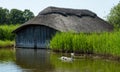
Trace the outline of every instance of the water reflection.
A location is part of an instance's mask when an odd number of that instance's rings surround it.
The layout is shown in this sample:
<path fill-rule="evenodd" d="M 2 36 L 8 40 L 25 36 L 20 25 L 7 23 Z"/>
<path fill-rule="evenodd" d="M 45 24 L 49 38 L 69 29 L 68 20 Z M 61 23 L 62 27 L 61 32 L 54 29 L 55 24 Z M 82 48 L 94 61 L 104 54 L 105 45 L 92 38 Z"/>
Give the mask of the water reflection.
<path fill-rule="evenodd" d="M 120 70 L 120 63 L 116 61 L 112 61 L 103 59 L 94 59 L 90 58 L 76 59 L 71 63 L 72 62 L 63 62 L 58 59 L 58 58 L 60 54 L 51 54 L 51 62 L 53 66 L 54 64 L 55 69 L 54 67 L 55 70 L 53 71 L 58 72 L 119 72 Z"/>
<path fill-rule="evenodd" d="M 22 67 L 23 71 L 28 72 L 32 72 L 30 71 L 35 72 L 49 72 L 47 71 L 52 72 L 53 68 L 52 64 L 50 62 L 50 55 L 48 50 L 43 50 L 45 49 L 40 50 L 28 49 L 16 49 L 16 64 Z"/>
<path fill-rule="evenodd" d="M 120 70 L 120 62 L 107 60 L 101 59 L 84 59 L 86 58 L 82 59 L 75 59 L 75 61 L 71 62 L 64 62 L 59 59 L 62 55 L 62 53 L 58 54 L 59 53 L 54 53 L 50 52 L 47 50 L 40 49 L 36 50 L 32 49 L 16 49 L 16 54 L 15 51 L 5 50 L 0 50 L 0 72 L 119 72 Z M 68 56 L 71 54 L 66 54 L 64 55 Z"/>

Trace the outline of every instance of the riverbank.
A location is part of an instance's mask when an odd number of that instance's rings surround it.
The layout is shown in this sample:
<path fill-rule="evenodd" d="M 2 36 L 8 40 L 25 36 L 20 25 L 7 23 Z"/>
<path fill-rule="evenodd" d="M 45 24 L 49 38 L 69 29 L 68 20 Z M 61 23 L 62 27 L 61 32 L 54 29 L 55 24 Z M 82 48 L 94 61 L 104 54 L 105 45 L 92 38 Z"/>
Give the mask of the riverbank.
<path fill-rule="evenodd" d="M 0 48 L 13 48 L 14 46 L 14 41 L 6 40 L 5 41 L 1 40 L 0 41 Z"/>
<path fill-rule="evenodd" d="M 11 32 L 14 30 L 20 25 L 18 24 L 14 24 L 16 25 L 10 24 L 11 25 L 3 24 L 5 25 L 0 25 L 0 48 L 13 48 L 14 46 L 14 41 L 15 35 Z"/>
<path fill-rule="evenodd" d="M 120 31 L 115 31 L 110 33 L 106 32 L 99 34 L 95 33 L 89 34 L 79 33 L 81 34 L 75 34 L 68 32 L 70 33 L 57 33 L 53 38 L 50 43 L 50 47 L 53 51 L 58 52 L 73 52 L 77 54 L 87 54 L 98 55 L 102 55 L 107 57 L 108 56 L 118 58 L 116 57 L 120 57 L 120 43 L 119 45 L 120 41 Z"/>
<path fill-rule="evenodd" d="M 116 61 L 120 61 L 120 56 L 116 56 L 103 54 L 75 54 L 75 57 L 73 58 L 78 59 L 100 59 L 107 60 Z"/>

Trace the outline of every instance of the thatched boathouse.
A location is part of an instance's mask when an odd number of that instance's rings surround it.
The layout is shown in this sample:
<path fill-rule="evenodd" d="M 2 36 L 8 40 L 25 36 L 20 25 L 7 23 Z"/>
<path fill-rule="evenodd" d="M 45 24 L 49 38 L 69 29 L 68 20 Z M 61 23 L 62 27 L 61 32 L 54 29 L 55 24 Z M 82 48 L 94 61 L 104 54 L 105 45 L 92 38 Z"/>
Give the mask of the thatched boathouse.
<path fill-rule="evenodd" d="M 94 13 L 88 10 L 81 9 L 83 10 L 75 9 L 62 8 L 52 7 L 48 7 L 42 11 L 34 18 L 21 25 L 20 27 L 13 31 L 16 35 L 16 47 L 27 48 L 45 48 L 49 47 L 49 43 L 51 39 L 56 33 L 57 31 L 62 32 L 74 31 L 74 32 L 78 33 L 83 32 L 87 33 L 94 32 L 99 32 L 99 33 L 104 31 L 108 31 L 108 32 L 113 30 L 113 26 L 107 23 L 107 22 L 100 18 Z"/>

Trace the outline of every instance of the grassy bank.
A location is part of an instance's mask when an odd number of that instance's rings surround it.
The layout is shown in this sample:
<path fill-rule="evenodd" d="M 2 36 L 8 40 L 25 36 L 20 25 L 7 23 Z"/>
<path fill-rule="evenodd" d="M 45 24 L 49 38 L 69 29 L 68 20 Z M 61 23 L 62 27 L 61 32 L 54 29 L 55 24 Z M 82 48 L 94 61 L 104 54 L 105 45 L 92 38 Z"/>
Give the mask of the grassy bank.
<path fill-rule="evenodd" d="M 98 34 L 94 33 L 87 35 L 89 34 L 79 33 L 81 34 L 65 33 L 57 33 L 53 38 L 50 43 L 50 48 L 55 51 L 69 52 L 73 52 L 85 54 L 96 54 L 109 55 L 120 56 L 120 31 L 116 31 L 116 32 L 109 33 L 105 32 L 101 34 Z"/>
<path fill-rule="evenodd" d="M 0 48 L 7 48 L 14 47 L 14 41 L 6 40 L 4 41 L 0 40 Z"/>
<path fill-rule="evenodd" d="M 4 48 L 13 47 L 14 43 L 14 41 L 15 35 L 11 32 L 14 30 L 20 25 L 18 24 L 19 25 L 14 25 L 10 24 L 12 25 L 0 25 L 0 48 Z"/>

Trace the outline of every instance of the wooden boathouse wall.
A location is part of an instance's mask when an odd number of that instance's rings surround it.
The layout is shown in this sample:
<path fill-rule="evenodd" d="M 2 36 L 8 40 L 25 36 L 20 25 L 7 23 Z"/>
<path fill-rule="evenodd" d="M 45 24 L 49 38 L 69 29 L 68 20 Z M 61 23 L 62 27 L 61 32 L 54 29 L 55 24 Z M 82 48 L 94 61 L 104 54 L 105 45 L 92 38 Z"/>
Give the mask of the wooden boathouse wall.
<path fill-rule="evenodd" d="M 23 48 L 49 48 L 49 44 L 52 37 L 55 35 L 56 31 L 56 30 L 46 26 L 42 25 L 34 25 L 32 26 L 27 26 L 23 29 L 17 32 L 16 37 L 16 47 Z"/>

